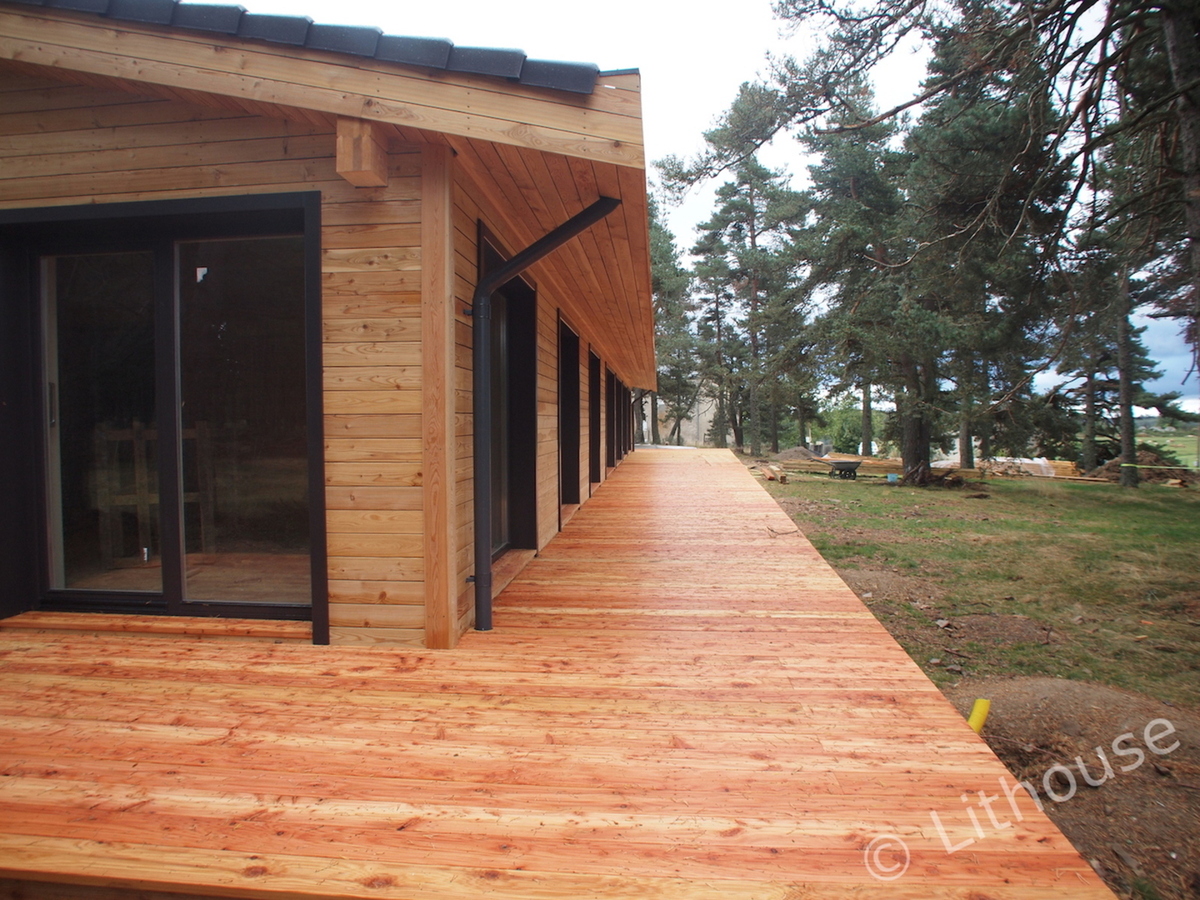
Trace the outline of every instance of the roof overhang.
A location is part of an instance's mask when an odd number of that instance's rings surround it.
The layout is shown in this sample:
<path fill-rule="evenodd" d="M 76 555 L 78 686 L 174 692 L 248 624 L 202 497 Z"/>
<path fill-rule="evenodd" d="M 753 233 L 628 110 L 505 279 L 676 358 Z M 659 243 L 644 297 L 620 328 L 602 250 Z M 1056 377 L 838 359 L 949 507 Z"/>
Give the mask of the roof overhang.
<path fill-rule="evenodd" d="M 638 168 L 645 167 L 639 94 L 616 88 L 601 78 L 591 94 L 576 94 L 529 86 L 500 78 L 390 64 L 375 59 L 243 39 L 233 36 L 107 19 L 103 17 L 15 3 L 0 3 L 0 58 L 157 85 L 365 119 Z"/>

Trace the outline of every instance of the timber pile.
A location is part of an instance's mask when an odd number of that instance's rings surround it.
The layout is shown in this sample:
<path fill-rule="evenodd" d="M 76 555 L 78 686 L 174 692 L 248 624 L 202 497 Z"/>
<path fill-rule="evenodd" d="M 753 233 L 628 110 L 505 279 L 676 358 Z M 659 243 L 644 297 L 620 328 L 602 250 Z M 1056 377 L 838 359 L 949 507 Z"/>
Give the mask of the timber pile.
<path fill-rule="evenodd" d="M 787 472 L 779 466 L 761 462 L 753 466 L 749 467 L 751 472 L 760 475 L 768 481 L 776 481 L 782 484 L 786 484 L 788 480 Z"/>
<path fill-rule="evenodd" d="M 1053 470 L 1056 477 L 1077 477 L 1083 474 L 1077 465 L 1074 461 L 1066 460 L 1058 460 L 1052 459 L 1047 461 Z"/>

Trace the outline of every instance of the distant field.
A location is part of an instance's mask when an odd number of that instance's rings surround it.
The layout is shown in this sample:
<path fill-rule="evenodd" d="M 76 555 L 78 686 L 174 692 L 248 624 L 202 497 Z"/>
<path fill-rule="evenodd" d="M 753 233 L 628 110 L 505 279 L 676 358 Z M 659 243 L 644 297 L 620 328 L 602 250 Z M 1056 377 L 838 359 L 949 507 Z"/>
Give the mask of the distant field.
<path fill-rule="evenodd" d="M 1154 444 L 1165 447 L 1173 453 L 1185 464 L 1191 466 L 1197 466 L 1197 438 L 1195 433 L 1189 434 L 1180 433 L 1172 434 L 1150 433 L 1139 434 L 1139 441 Z"/>

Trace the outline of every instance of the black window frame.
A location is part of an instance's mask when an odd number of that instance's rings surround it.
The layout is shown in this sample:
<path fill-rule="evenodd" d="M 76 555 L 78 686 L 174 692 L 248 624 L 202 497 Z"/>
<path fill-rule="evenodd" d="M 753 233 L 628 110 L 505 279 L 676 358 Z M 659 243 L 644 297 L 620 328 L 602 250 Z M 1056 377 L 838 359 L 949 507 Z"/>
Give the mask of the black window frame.
<path fill-rule="evenodd" d="M 325 529 L 321 298 L 321 193 L 314 191 L 7 210 L 0 210 L 0 325 L 12 327 L 0 341 L 0 424 L 18 439 L 0 441 L 1 490 L 12 487 L 15 506 L 0 535 L 16 540 L 0 548 L 0 593 L 6 594 L 0 615 L 11 615 L 31 609 L 138 613 L 171 616 L 198 616 L 312 620 L 314 644 L 329 643 L 327 546 Z M 44 423 L 46 412 L 41 383 L 42 358 L 38 262 L 43 255 L 135 248 L 155 251 L 155 292 L 174 291 L 173 247 L 179 241 L 262 236 L 272 234 L 300 234 L 304 242 L 304 343 L 311 584 L 311 605 L 184 600 L 181 592 L 165 585 L 163 595 L 51 589 L 49 585 Z M 161 455 L 170 467 L 177 458 L 174 428 L 163 428 Z M 182 513 L 172 507 L 171 492 L 163 492 L 161 516 L 173 527 Z M 173 321 L 156 323 L 160 347 L 174 342 Z M 159 392 L 171 390 L 167 363 L 158 368 Z M 164 539 L 164 567 L 172 563 L 167 550 Z M 169 269 L 162 263 L 171 249 Z"/>

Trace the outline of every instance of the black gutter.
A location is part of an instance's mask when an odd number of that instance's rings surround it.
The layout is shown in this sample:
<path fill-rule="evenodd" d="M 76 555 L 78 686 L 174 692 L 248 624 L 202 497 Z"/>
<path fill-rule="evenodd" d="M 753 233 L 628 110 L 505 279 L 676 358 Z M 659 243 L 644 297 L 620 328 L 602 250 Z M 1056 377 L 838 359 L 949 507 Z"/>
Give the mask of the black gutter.
<path fill-rule="evenodd" d="M 473 336 L 474 524 L 474 585 L 477 631 L 492 631 L 492 461 L 491 448 L 492 426 L 491 391 L 491 301 L 493 292 L 532 265 L 615 210 L 622 202 L 618 199 L 603 197 L 541 238 L 494 270 L 481 274 L 472 299 Z"/>

